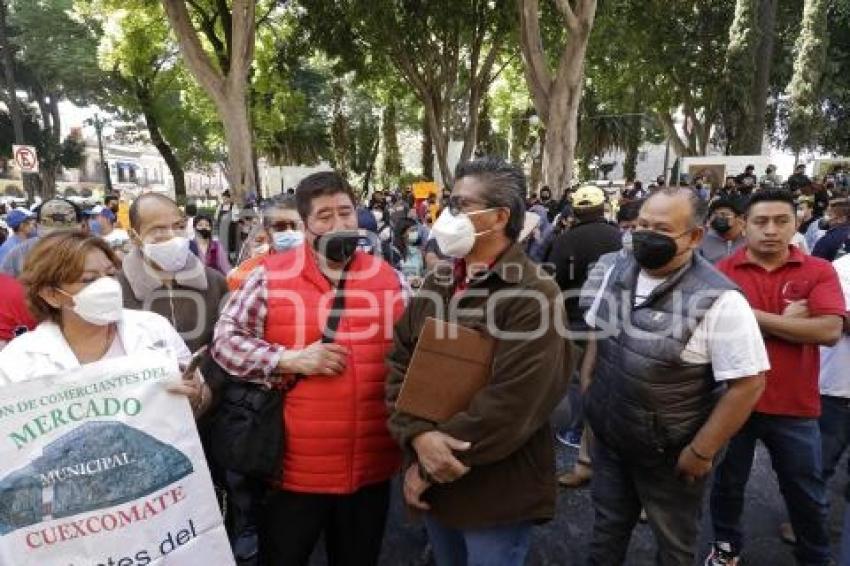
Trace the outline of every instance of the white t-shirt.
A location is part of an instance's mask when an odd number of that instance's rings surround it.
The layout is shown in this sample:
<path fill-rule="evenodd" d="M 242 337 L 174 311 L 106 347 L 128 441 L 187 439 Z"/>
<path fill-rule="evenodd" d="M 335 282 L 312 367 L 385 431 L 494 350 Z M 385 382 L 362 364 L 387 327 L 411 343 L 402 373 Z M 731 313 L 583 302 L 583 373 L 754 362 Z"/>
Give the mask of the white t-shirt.
<path fill-rule="evenodd" d="M 725 291 L 717 298 L 694 331 L 681 356 L 683 362 L 691 364 L 711 364 L 716 381 L 727 381 L 755 375 L 770 369 L 769 359 L 755 315 L 745 297 L 739 291 Z M 654 289 L 663 283 L 666 278 L 655 278 L 640 272 L 635 291 L 635 307 L 647 299 Z M 614 268 L 612 265 L 607 271 L 600 289 L 585 316 L 585 320 L 590 327 L 596 327 L 596 315 Z"/>
<path fill-rule="evenodd" d="M 834 347 L 820 347 L 820 353 L 820 391 L 822 395 L 850 398 L 850 335 L 843 334 L 839 342 Z M 837 272 L 846 304 L 850 307 L 850 255 L 846 255 L 833 262 L 833 266 Z"/>
<path fill-rule="evenodd" d="M 797 231 L 796 230 L 792 239 L 791 244 L 796 246 L 804 253 L 808 255 L 810 251 L 806 242 L 805 236 Z"/>

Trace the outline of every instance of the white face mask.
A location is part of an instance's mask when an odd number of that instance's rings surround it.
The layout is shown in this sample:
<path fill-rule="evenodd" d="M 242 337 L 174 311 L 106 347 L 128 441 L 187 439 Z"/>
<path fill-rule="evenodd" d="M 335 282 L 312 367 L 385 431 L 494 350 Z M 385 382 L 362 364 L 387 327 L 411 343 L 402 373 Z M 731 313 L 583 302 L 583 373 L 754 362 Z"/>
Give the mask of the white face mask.
<path fill-rule="evenodd" d="M 278 232 L 273 232 L 272 237 L 276 251 L 285 251 L 299 246 L 304 243 L 304 233 L 294 230 L 286 230 Z"/>
<path fill-rule="evenodd" d="M 256 257 L 261 256 L 267 254 L 270 250 L 269 244 L 265 243 L 254 247 L 252 257 Z"/>
<path fill-rule="evenodd" d="M 190 241 L 185 237 L 181 236 L 175 236 L 168 241 L 157 243 L 145 243 L 142 248 L 142 253 L 163 270 L 170 273 L 176 273 L 184 268 L 188 258 Z"/>
<path fill-rule="evenodd" d="M 487 209 L 470 213 L 461 213 L 452 216 L 450 209 L 445 208 L 431 229 L 431 233 L 436 240 L 441 252 L 449 257 L 464 258 L 470 253 L 474 246 L 476 237 L 491 232 L 487 231 L 476 233 L 474 225 L 469 217 L 471 215 L 487 212 L 493 209 Z"/>
<path fill-rule="evenodd" d="M 373 210 L 373 215 L 377 223 L 380 224 L 383 220 L 383 212 L 380 210 Z"/>
<path fill-rule="evenodd" d="M 88 285 L 73 296 L 59 288 L 60 292 L 72 298 L 74 303 L 72 310 L 85 321 L 95 325 L 102 326 L 116 322 L 121 319 L 123 307 L 123 298 L 121 286 L 113 277 L 102 277 Z"/>

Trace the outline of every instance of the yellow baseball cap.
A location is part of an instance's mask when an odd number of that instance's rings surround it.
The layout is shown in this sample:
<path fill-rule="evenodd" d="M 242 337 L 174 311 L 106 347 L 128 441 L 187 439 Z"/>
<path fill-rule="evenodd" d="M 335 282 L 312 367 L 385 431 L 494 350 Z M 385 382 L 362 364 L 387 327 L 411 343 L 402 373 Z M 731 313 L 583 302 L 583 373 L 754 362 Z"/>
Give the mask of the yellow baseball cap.
<path fill-rule="evenodd" d="M 572 206 L 575 208 L 584 208 L 600 206 L 605 202 L 605 192 L 600 188 L 593 185 L 585 185 L 580 187 L 572 194 L 571 199 Z"/>

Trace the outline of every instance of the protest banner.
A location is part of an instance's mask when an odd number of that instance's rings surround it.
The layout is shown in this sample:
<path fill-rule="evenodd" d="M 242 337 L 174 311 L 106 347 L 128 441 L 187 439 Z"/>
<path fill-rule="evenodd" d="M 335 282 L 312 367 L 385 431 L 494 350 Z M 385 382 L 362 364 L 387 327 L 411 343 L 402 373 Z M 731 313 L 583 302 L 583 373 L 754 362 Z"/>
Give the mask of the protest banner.
<path fill-rule="evenodd" d="M 187 398 L 165 391 L 167 382 L 181 379 L 176 362 L 162 357 L 147 355 L 104 360 L 61 375 L 0 387 L 0 566 L 105 566 L 190 565 L 231 566 L 234 562 L 193 418 Z"/>

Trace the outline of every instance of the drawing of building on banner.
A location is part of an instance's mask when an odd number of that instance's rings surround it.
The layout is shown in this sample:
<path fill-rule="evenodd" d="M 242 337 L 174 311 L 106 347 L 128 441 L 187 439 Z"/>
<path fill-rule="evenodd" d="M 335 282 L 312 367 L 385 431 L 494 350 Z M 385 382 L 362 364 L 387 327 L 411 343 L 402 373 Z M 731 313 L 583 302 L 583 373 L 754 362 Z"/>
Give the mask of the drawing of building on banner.
<path fill-rule="evenodd" d="M 146 433 L 120 422 L 108 421 L 90 421 L 54 440 L 45 446 L 41 455 L 24 468 L 17 470 L 0 480 L 0 535 L 4 535 L 17 529 L 42 522 L 114 506 L 147 496 L 191 474 L 193 470 L 192 462 L 179 450 L 158 440 Z"/>

